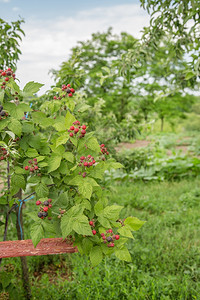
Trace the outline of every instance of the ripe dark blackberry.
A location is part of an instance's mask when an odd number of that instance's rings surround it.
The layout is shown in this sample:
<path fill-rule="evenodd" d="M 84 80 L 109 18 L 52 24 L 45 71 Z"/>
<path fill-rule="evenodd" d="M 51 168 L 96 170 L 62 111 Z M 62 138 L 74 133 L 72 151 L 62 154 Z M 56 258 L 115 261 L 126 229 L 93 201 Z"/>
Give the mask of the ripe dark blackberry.
<path fill-rule="evenodd" d="M 43 212 L 42 215 L 43 213 L 43 217 L 47 217 L 48 216 L 48 212 Z"/>
<path fill-rule="evenodd" d="M 43 217 L 43 212 L 38 212 L 38 217 L 41 218 Z"/>
<path fill-rule="evenodd" d="M 111 236 L 110 236 L 105 239 L 109 242 L 112 242 L 113 240 Z"/>
<path fill-rule="evenodd" d="M 3 106 L 1 104 L 0 107 L 0 113 L 3 109 Z"/>
<path fill-rule="evenodd" d="M 6 116 L 6 112 L 2 110 L 0 113 L 0 116 Z"/>
<path fill-rule="evenodd" d="M 44 205 L 47 206 L 49 206 L 49 201 L 44 201 Z"/>

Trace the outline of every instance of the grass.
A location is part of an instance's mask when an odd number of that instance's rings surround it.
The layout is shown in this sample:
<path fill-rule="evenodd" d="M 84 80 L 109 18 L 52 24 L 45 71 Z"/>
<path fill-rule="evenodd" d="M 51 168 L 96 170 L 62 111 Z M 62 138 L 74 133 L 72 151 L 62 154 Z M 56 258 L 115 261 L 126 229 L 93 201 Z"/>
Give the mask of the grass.
<path fill-rule="evenodd" d="M 125 263 L 109 257 L 99 266 L 93 269 L 91 268 L 87 257 L 82 257 L 78 254 L 57 256 L 35 257 L 28 258 L 32 287 L 33 299 L 47 299 L 100 300 L 107 299 L 148 300 L 152 299 L 159 300 L 186 300 L 199 299 L 200 291 L 200 257 L 199 253 L 200 239 L 199 229 L 200 221 L 199 215 L 200 197 L 199 179 L 194 179 L 177 182 L 147 183 L 140 182 L 134 183 L 127 182 L 116 184 L 108 194 L 111 203 L 124 205 L 123 216 L 133 215 L 148 222 L 135 234 L 135 240 L 129 243 L 129 247 L 132 257 L 132 263 Z M 18 275 L 20 271 L 20 260 L 16 259 L 5 259 L 3 267 L 12 279 L 10 287 L 13 291 L 10 299 L 23 299 L 21 292 L 21 281 Z"/>

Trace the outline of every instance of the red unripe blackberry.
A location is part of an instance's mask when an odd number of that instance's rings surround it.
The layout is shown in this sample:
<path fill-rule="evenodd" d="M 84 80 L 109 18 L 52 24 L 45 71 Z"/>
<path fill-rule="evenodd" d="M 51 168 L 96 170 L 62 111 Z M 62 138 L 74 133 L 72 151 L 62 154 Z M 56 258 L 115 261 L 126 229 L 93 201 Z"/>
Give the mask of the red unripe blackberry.
<path fill-rule="evenodd" d="M 93 235 L 96 235 L 96 230 L 92 230 Z"/>
<path fill-rule="evenodd" d="M 55 100 L 57 100 L 57 97 L 55 96 L 52 98 Z"/>
<path fill-rule="evenodd" d="M 87 173 L 85 171 L 82 175 L 83 178 L 85 178 Z"/>
<path fill-rule="evenodd" d="M 50 204 L 52 201 L 52 199 L 50 198 L 47 200 Z"/>
<path fill-rule="evenodd" d="M 82 129 L 86 130 L 84 129 L 86 129 L 86 125 L 82 125 Z"/>
<path fill-rule="evenodd" d="M 7 71 L 12 71 L 12 69 L 10 68 L 8 68 Z"/>
<path fill-rule="evenodd" d="M 79 131 L 78 127 L 77 129 L 76 127 L 74 130 L 74 133 L 78 133 Z"/>
<path fill-rule="evenodd" d="M 34 172 L 34 168 L 30 168 L 30 172 Z"/>
<path fill-rule="evenodd" d="M 111 233 L 113 232 L 112 229 L 109 229 L 108 232 Z"/>
<path fill-rule="evenodd" d="M 74 130 L 75 129 L 73 125 L 72 127 L 71 125 L 70 130 Z"/>
<path fill-rule="evenodd" d="M 71 85 L 69 84 L 67 84 L 67 87 L 71 87 Z"/>
<path fill-rule="evenodd" d="M 86 130 L 82 129 L 84 130 L 81 130 L 81 134 L 85 135 L 86 134 Z"/>
<path fill-rule="evenodd" d="M 86 156 L 89 158 L 91 158 L 91 155 Z"/>
<path fill-rule="evenodd" d="M 40 205 L 41 203 L 42 202 L 38 200 L 37 202 L 36 200 L 36 205 Z"/>
<path fill-rule="evenodd" d="M 85 158 L 85 156 L 81 156 L 80 159 L 80 160 L 84 160 Z"/>
<path fill-rule="evenodd" d="M 25 166 L 24 170 L 25 168 L 25 170 L 29 170 L 29 166 Z"/>
<path fill-rule="evenodd" d="M 118 240 L 119 240 L 120 236 L 119 235 L 115 235 L 115 239 Z"/>
<path fill-rule="evenodd" d="M 6 72 L 2 72 L 1 74 L 2 76 L 6 76 Z"/>
<path fill-rule="evenodd" d="M 71 138 L 72 136 L 73 138 L 73 133 L 72 132 L 69 134 Z"/>
<path fill-rule="evenodd" d="M 44 207 L 43 209 L 46 213 L 48 211 L 48 207 Z"/>
<path fill-rule="evenodd" d="M 71 93 L 75 93 L 75 90 L 72 88 L 70 89 Z"/>
<path fill-rule="evenodd" d="M 106 236 L 105 235 L 101 237 L 103 238 L 101 239 L 106 240 Z"/>
<path fill-rule="evenodd" d="M 86 162 L 84 162 L 84 166 L 87 167 L 88 165 L 88 163 Z"/>
<path fill-rule="evenodd" d="M 2 156 L 1 155 L 0 160 L 4 160 L 4 156 Z"/>
<path fill-rule="evenodd" d="M 100 145 L 101 148 L 106 146 L 103 144 Z"/>
<path fill-rule="evenodd" d="M 105 236 L 105 234 L 103 233 L 101 233 L 101 237 Z"/>
<path fill-rule="evenodd" d="M 9 81 L 9 78 L 7 77 L 6 76 L 5 81 Z"/>
<path fill-rule="evenodd" d="M 37 158 L 34 158 L 33 161 L 36 162 L 37 162 Z"/>
<path fill-rule="evenodd" d="M 31 164 L 32 164 L 32 160 L 29 160 L 28 163 Z"/>
<path fill-rule="evenodd" d="M 94 159 L 92 163 L 95 164 L 96 162 Z"/>
<path fill-rule="evenodd" d="M 49 204 L 49 208 L 52 208 L 52 204 Z"/>
<path fill-rule="evenodd" d="M 93 162 L 90 162 L 88 163 L 90 167 L 91 166 L 93 165 Z"/>
<path fill-rule="evenodd" d="M 94 222 L 93 221 L 89 221 L 89 225 L 92 226 L 94 225 Z"/>
<path fill-rule="evenodd" d="M 110 243 L 109 245 L 108 243 L 108 247 L 114 247 L 114 243 Z"/>
<path fill-rule="evenodd" d="M 7 153 L 6 149 L 4 152 L 3 150 L 3 155 L 6 155 Z"/>
<path fill-rule="evenodd" d="M 4 151 L 7 149 L 3 148 L 0 150 Z"/>
<path fill-rule="evenodd" d="M 34 169 L 37 170 L 38 170 L 38 166 L 34 166 Z"/>
<path fill-rule="evenodd" d="M 69 93 L 68 96 L 71 97 L 74 95 L 71 93 Z"/>

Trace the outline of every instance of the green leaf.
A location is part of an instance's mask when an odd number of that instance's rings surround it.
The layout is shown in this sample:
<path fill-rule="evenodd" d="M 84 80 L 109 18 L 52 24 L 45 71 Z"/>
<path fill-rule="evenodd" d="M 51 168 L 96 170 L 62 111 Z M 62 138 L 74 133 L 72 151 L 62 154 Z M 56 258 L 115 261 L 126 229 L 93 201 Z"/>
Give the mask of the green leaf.
<path fill-rule="evenodd" d="M 22 128 L 22 127 L 21 123 L 17 120 L 13 118 L 12 117 L 8 125 L 8 129 L 9 129 L 18 136 L 21 136 Z"/>
<path fill-rule="evenodd" d="M 0 121 L 0 131 L 6 127 L 10 120 L 11 119 L 4 119 Z"/>
<path fill-rule="evenodd" d="M 66 132 L 64 133 L 57 138 L 56 141 L 56 147 L 57 147 L 62 144 L 66 144 L 69 138 L 69 134 L 70 133 Z"/>
<path fill-rule="evenodd" d="M 104 217 L 108 218 L 106 219 L 117 221 L 115 220 L 119 219 L 119 214 L 123 207 L 124 206 L 113 205 L 112 206 L 108 206 L 104 209 L 102 213 Z"/>
<path fill-rule="evenodd" d="M 127 217 L 125 221 L 124 222 L 124 223 L 127 227 L 128 228 L 133 231 L 135 231 L 141 228 L 142 226 L 145 222 L 146 221 L 142 221 L 135 217 Z"/>
<path fill-rule="evenodd" d="M 115 256 L 119 259 L 124 261 L 131 262 L 132 260 L 129 252 L 127 248 L 125 247 L 121 248 L 123 249 L 117 249 L 116 247 L 115 252 Z"/>
<path fill-rule="evenodd" d="M 54 119 L 48 118 L 46 117 L 45 113 L 41 112 L 33 112 L 32 115 L 33 122 L 40 125 L 42 127 L 46 128 L 50 126 L 53 126 L 54 122 L 55 122 Z"/>
<path fill-rule="evenodd" d="M 44 198 L 48 196 L 49 192 L 48 187 L 45 185 L 41 183 L 42 184 L 37 185 L 37 188 L 36 186 L 35 191 L 38 197 L 40 198 Z"/>
<path fill-rule="evenodd" d="M 36 152 L 38 151 L 32 148 L 28 148 L 28 150 L 26 152 L 26 156 L 31 158 L 35 158 L 35 157 L 39 156 L 38 152 Z"/>
<path fill-rule="evenodd" d="M 103 204 L 101 200 L 100 200 L 95 204 L 94 209 L 95 213 L 97 216 L 100 215 L 103 210 L 104 206 L 103 208 Z"/>
<path fill-rule="evenodd" d="M 63 154 L 63 158 L 64 158 L 68 161 L 72 163 L 74 162 L 74 155 L 70 152 L 66 152 Z"/>
<path fill-rule="evenodd" d="M 62 237 L 65 238 L 72 232 L 73 228 L 73 224 L 74 220 L 73 217 L 69 217 L 68 215 L 64 215 L 61 219 L 61 225 Z"/>
<path fill-rule="evenodd" d="M 23 175 L 13 174 L 11 177 L 11 187 L 17 188 L 19 190 L 20 188 L 25 189 L 26 185 L 26 183 Z"/>
<path fill-rule="evenodd" d="M 134 238 L 130 229 L 126 227 L 126 225 L 118 229 L 118 232 L 123 236 L 134 239 Z"/>
<path fill-rule="evenodd" d="M 61 161 L 62 157 L 60 156 L 55 153 L 53 153 L 49 159 L 48 162 L 49 167 L 48 169 L 48 173 L 49 173 L 59 168 Z"/>
<path fill-rule="evenodd" d="M 96 246 L 92 248 L 90 252 L 90 260 L 92 264 L 93 267 L 97 266 L 100 262 L 101 264 L 102 258 L 103 260 L 103 255 L 102 250 L 100 246 Z"/>
<path fill-rule="evenodd" d="M 64 125 L 66 129 L 67 129 L 71 128 L 69 127 L 72 126 L 73 123 L 76 119 L 68 110 L 65 118 L 65 124 Z"/>
<path fill-rule="evenodd" d="M 73 226 L 73 230 L 79 234 L 84 235 L 92 235 L 91 225 L 90 227 L 88 219 L 85 215 L 82 215 L 77 217 L 74 220 Z"/>
<path fill-rule="evenodd" d="M 44 231 L 41 220 L 40 222 L 36 222 L 32 224 L 30 231 L 30 235 L 34 246 L 35 248 L 39 242 L 43 237 L 44 239 Z"/>
<path fill-rule="evenodd" d="M 82 242 L 82 247 L 84 254 L 89 254 L 93 246 L 92 240 L 91 242 L 89 239 L 90 238 L 85 237 Z"/>
<path fill-rule="evenodd" d="M 37 82 L 31 81 L 29 82 L 25 85 L 25 86 L 23 90 L 23 95 L 26 96 L 31 96 L 39 91 L 42 86 L 44 86 L 44 84 L 41 84 Z"/>

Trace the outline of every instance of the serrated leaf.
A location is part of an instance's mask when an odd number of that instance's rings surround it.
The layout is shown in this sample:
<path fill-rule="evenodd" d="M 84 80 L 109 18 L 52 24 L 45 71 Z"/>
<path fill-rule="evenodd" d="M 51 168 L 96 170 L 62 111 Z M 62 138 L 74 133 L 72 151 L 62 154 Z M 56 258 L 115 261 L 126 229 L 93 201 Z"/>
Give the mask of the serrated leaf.
<path fill-rule="evenodd" d="M 125 237 L 131 238 L 134 239 L 134 238 L 130 229 L 128 229 L 126 225 L 122 227 L 117 230 L 119 233 L 121 235 Z"/>
<path fill-rule="evenodd" d="M 44 239 L 44 231 L 41 221 L 37 223 L 36 222 L 32 224 L 30 231 L 31 238 L 34 246 L 35 248 L 39 242 L 43 237 Z"/>
<path fill-rule="evenodd" d="M 101 200 L 100 200 L 95 204 L 94 209 L 95 213 L 97 216 L 100 215 L 103 210 L 103 204 Z"/>
<path fill-rule="evenodd" d="M 73 123 L 76 119 L 68 110 L 65 118 L 65 128 L 67 129 L 71 128 L 69 127 L 72 126 Z"/>
<path fill-rule="evenodd" d="M 14 187 L 18 189 L 19 190 L 20 188 L 25 189 L 26 185 L 26 183 L 23 175 L 13 174 L 11 177 L 11 187 Z"/>
<path fill-rule="evenodd" d="M 142 226 L 145 222 L 146 221 L 142 221 L 135 217 L 127 217 L 124 222 L 124 223 L 127 227 L 128 228 L 133 231 L 135 231 L 141 228 Z"/>
<path fill-rule="evenodd" d="M 64 133 L 57 138 L 56 141 L 56 147 L 60 146 L 58 145 L 66 144 L 69 138 L 69 134 L 70 133 L 66 132 Z"/>
<path fill-rule="evenodd" d="M 45 185 L 41 183 L 41 185 L 40 183 L 37 187 L 36 185 L 35 191 L 38 197 L 40 198 L 44 198 L 48 196 L 49 192 L 48 187 Z"/>
<path fill-rule="evenodd" d="M 121 248 L 123 249 L 117 249 L 116 247 L 115 252 L 115 256 L 119 259 L 125 261 L 130 262 L 132 261 L 131 256 L 127 248 L 125 247 Z"/>
<path fill-rule="evenodd" d="M 92 237 L 92 233 L 91 226 L 89 224 L 88 218 L 84 215 L 80 215 L 82 216 L 79 216 L 75 218 L 74 219 L 73 226 L 73 230 L 77 233 L 83 235 L 91 235 Z"/>
<path fill-rule="evenodd" d="M 36 150 L 32 148 L 28 148 L 28 150 L 26 152 L 26 156 L 30 158 L 34 158 L 38 156 L 39 156 L 39 155 L 37 151 L 38 150 Z"/>
<path fill-rule="evenodd" d="M 90 253 L 92 246 L 93 248 L 93 243 L 86 237 L 82 240 L 82 247 L 84 254 L 89 254 Z"/>
<path fill-rule="evenodd" d="M 92 248 L 90 252 L 90 260 L 92 264 L 93 267 L 97 266 L 100 262 L 101 264 L 102 258 L 103 260 L 103 255 L 102 250 L 100 246 L 96 246 Z"/>
<path fill-rule="evenodd" d="M 73 217 L 70 217 L 66 215 L 64 215 L 61 219 L 61 225 L 62 237 L 65 238 L 72 232 L 73 228 L 73 219 L 74 221 Z"/>
<path fill-rule="evenodd" d="M 49 173 L 59 168 L 61 161 L 62 157 L 54 153 L 53 153 L 49 159 L 48 162 L 49 167 L 48 169 L 48 173 Z"/>
<path fill-rule="evenodd" d="M 8 125 L 8 129 L 9 129 L 15 134 L 18 136 L 21 136 L 22 128 L 21 123 L 17 120 L 13 118 L 12 117 Z"/>
<path fill-rule="evenodd" d="M 38 92 L 43 85 L 44 87 L 44 84 L 41 84 L 37 82 L 31 81 L 29 82 L 25 85 L 25 86 L 23 90 L 23 95 L 26 96 L 31 96 Z"/>
<path fill-rule="evenodd" d="M 119 219 L 119 214 L 123 207 L 124 206 L 113 205 L 112 206 L 108 206 L 104 209 L 102 213 L 104 217 L 105 217 L 110 220 L 117 221 L 115 220 Z"/>
<path fill-rule="evenodd" d="M 70 152 L 66 152 L 63 154 L 63 158 L 64 158 L 68 161 L 72 163 L 74 162 L 74 155 Z"/>

